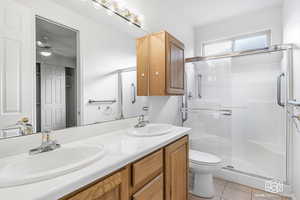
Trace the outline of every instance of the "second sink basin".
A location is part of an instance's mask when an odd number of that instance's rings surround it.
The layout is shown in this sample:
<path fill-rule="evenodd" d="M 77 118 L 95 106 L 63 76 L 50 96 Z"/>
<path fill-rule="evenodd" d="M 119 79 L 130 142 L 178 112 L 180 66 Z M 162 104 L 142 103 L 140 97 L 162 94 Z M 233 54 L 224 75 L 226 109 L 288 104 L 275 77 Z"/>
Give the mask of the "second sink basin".
<path fill-rule="evenodd" d="M 100 159 L 104 156 L 104 150 L 103 146 L 79 145 L 70 146 L 66 145 L 56 150 L 35 155 L 22 154 L 20 155 L 11 157 L 6 159 L 0 160 L 0 187 L 7 187 L 31 183 L 53 178 L 61 175 L 69 173 L 82 168 Z"/>
<path fill-rule="evenodd" d="M 173 128 L 173 126 L 169 124 L 148 124 L 144 127 L 140 128 L 132 128 L 128 129 L 128 134 L 133 136 L 140 137 L 150 137 L 163 135 L 167 134 L 171 132 Z"/>

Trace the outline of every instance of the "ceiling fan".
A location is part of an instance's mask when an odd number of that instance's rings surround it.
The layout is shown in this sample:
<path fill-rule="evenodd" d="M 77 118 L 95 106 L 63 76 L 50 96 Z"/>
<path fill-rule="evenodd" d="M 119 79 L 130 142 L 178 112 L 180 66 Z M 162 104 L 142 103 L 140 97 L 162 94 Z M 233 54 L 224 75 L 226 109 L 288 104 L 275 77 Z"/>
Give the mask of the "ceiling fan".
<path fill-rule="evenodd" d="M 37 47 L 40 49 L 39 54 L 42 56 L 47 57 L 51 56 L 53 52 L 52 51 L 52 47 L 49 43 L 49 41 L 48 43 L 49 38 L 45 36 L 41 39 L 43 40 L 38 40 L 36 43 Z"/>

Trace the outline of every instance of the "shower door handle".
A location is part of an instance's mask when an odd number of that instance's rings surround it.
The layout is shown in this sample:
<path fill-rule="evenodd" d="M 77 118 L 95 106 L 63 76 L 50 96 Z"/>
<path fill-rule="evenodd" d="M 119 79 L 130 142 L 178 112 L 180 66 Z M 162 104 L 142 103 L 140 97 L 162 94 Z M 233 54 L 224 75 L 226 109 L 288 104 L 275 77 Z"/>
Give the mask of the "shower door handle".
<path fill-rule="evenodd" d="M 278 76 L 277 81 L 277 104 L 282 107 L 286 106 L 282 103 L 281 96 L 282 96 L 281 92 L 282 86 L 281 81 L 282 83 L 282 77 L 286 76 L 284 75 L 286 74 L 282 73 Z"/>
<path fill-rule="evenodd" d="M 132 95 L 131 99 L 131 103 L 134 104 L 136 101 L 136 88 L 134 83 L 132 83 L 131 86 L 131 97 Z"/>
<path fill-rule="evenodd" d="M 232 110 L 226 109 L 220 109 L 222 110 L 218 110 L 220 111 L 222 115 L 227 116 L 232 116 Z"/>
<path fill-rule="evenodd" d="M 202 93 L 201 95 L 202 91 L 202 76 L 200 73 L 198 76 L 198 96 L 200 100 L 202 97 Z"/>

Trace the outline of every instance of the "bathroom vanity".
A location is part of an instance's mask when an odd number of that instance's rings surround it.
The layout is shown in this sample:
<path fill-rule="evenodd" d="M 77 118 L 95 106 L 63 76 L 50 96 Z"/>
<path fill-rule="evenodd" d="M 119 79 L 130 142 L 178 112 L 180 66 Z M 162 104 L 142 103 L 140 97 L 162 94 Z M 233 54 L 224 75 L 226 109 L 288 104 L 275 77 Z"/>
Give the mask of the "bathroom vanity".
<path fill-rule="evenodd" d="M 187 183 L 188 161 L 188 137 L 184 136 L 178 140 L 128 165 L 122 169 L 109 175 L 74 192 L 60 199 L 64 200 L 126 200 L 130 199 L 139 200 L 186 200 L 188 193 Z"/>
<path fill-rule="evenodd" d="M 49 173 L 49 165 L 56 166 L 55 171 L 61 170 L 55 163 L 66 163 L 60 167 L 68 168 L 68 159 L 72 163 L 76 155 L 63 156 L 62 154 L 75 150 L 74 154 L 80 154 L 79 150 L 88 147 L 93 154 L 95 148 L 91 147 L 99 147 L 102 153 L 97 159 L 76 169 L 63 174 L 50 176 L 44 179 L 35 180 L 27 183 L 19 183 L 15 185 L 5 186 L 4 180 L 0 185 L 0 197 L 6 199 L 39 200 L 52 200 L 56 199 L 67 200 L 127 200 L 131 199 L 138 200 L 186 200 L 188 193 L 188 183 L 187 179 L 188 167 L 188 136 L 189 128 L 179 127 L 172 126 L 172 130 L 167 133 L 156 136 L 136 136 L 128 133 L 136 122 L 135 118 L 121 121 L 68 129 L 53 133 L 53 137 L 61 144 L 61 148 L 53 151 L 39 154 L 35 159 L 42 159 L 36 173 L 35 166 L 27 161 L 22 164 L 24 159 L 23 156 L 29 156 L 27 147 L 24 153 L 0 158 L 0 162 L 11 162 L 9 166 L 17 166 L 19 170 L 18 174 L 24 172 L 24 175 L 18 176 L 21 180 L 23 178 L 35 177 L 43 173 Z M 33 136 L 22 138 L 16 138 L 10 141 L 7 140 L 0 148 L 1 151 L 9 151 L 11 146 L 20 146 L 20 144 L 26 142 L 27 146 L 34 147 L 40 142 L 40 135 L 33 135 Z M 26 174 L 26 163 L 30 166 L 30 174 Z M 152 124 L 156 129 L 160 126 L 167 130 L 164 126 Z M 4 176 L 2 168 L 0 170 L 0 178 Z M 151 123 L 146 130 L 152 131 Z M 14 158 L 17 161 L 19 165 L 15 165 Z M 83 153 L 89 156 L 87 151 Z M 66 161 L 62 162 L 63 157 Z M 47 169 L 42 172 L 43 168 Z"/>

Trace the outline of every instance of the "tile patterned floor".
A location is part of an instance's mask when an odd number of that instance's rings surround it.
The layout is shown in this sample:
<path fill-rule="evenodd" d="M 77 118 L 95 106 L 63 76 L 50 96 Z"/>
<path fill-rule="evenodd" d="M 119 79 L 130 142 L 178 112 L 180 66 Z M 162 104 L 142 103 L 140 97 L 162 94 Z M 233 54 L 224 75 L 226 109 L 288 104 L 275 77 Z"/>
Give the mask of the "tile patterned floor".
<path fill-rule="evenodd" d="M 209 200 L 290 200 L 287 198 L 283 197 L 262 191 L 242 185 L 234 183 L 219 179 L 214 179 L 215 186 L 216 192 L 216 196 L 212 199 Z M 191 195 L 190 196 L 189 200 L 206 200 L 208 199 L 198 197 Z"/>

